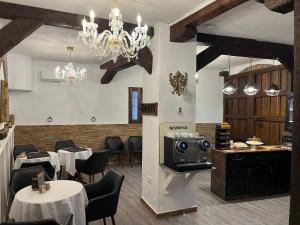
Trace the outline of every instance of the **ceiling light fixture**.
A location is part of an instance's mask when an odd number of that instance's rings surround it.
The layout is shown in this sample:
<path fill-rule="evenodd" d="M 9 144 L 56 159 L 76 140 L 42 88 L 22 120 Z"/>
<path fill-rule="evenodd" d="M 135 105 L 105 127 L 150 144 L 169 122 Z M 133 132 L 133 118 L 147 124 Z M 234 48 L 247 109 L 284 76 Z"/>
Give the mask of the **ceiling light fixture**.
<path fill-rule="evenodd" d="M 76 70 L 75 71 L 71 56 L 72 52 L 74 49 L 74 47 L 69 46 L 68 45 L 67 50 L 69 53 L 69 63 L 66 65 L 64 69 L 63 69 L 58 66 L 56 67 L 55 72 L 56 78 L 66 83 L 72 83 L 75 81 L 79 80 L 83 80 L 87 78 L 86 68 L 81 69 L 80 70 L 78 66 Z"/>
<path fill-rule="evenodd" d="M 278 96 L 281 90 L 280 89 L 276 84 L 273 83 L 269 85 L 267 89 L 264 90 L 264 91 L 267 95 L 271 97 Z M 275 71 L 275 59 L 273 59 L 273 68 Z"/>
<path fill-rule="evenodd" d="M 244 93 L 249 96 L 252 96 L 257 94 L 259 90 L 256 84 L 252 81 L 250 81 L 245 87 L 244 89 Z M 252 60 L 252 56 L 250 59 L 250 79 L 252 80 L 253 78 L 253 71 Z"/>
<path fill-rule="evenodd" d="M 142 19 L 140 15 L 137 16 L 137 20 L 138 26 L 134 28 L 134 29 L 131 35 L 123 29 L 123 23 L 122 16 L 119 9 L 116 7 L 111 9 L 111 13 L 109 15 L 109 24 L 110 30 L 104 30 L 102 33 L 98 34 L 98 24 L 94 23 L 95 15 L 93 10 L 90 11 L 90 22 L 87 22 L 85 18 L 83 19 L 82 24 L 83 30 L 79 32 L 79 37 L 83 42 L 84 44 L 89 45 L 90 48 L 94 50 L 96 55 L 100 60 L 104 57 L 111 55 L 114 62 L 118 61 L 117 60 L 118 56 L 122 55 L 124 57 L 129 61 L 134 58 L 138 58 L 138 54 L 139 50 L 145 47 L 150 45 L 150 36 L 147 35 L 148 27 L 147 25 L 141 26 Z M 116 6 L 116 0 L 115 1 Z"/>
<path fill-rule="evenodd" d="M 224 83 L 224 84 L 221 90 L 222 90 L 222 92 L 226 95 L 230 95 L 234 94 L 237 90 L 237 89 L 236 85 L 231 82 L 228 82 Z M 228 76 L 230 75 L 231 65 L 231 57 L 229 54 L 228 59 Z"/>

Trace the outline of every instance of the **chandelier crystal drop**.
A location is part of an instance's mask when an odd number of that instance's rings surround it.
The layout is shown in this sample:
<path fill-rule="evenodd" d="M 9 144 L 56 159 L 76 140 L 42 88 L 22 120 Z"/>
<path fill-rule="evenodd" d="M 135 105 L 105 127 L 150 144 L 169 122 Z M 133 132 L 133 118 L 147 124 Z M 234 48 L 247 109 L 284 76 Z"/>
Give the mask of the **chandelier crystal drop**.
<path fill-rule="evenodd" d="M 137 20 L 138 26 L 134 28 L 131 35 L 123 29 L 123 23 L 122 16 L 118 8 L 113 8 L 109 15 L 109 24 L 110 30 L 104 30 L 102 33 L 98 34 L 98 24 L 95 23 L 95 14 L 93 10 L 91 10 L 90 15 L 90 20 L 89 22 L 84 18 L 82 22 L 82 31 L 79 32 L 79 38 L 87 45 L 94 50 L 95 54 L 100 60 L 105 57 L 110 55 L 115 63 L 117 60 L 118 56 L 123 56 L 129 61 L 134 58 L 138 58 L 138 54 L 139 50 L 145 47 L 150 45 L 150 36 L 147 35 L 148 27 L 147 25 L 141 26 L 142 19 L 140 15 L 137 16 Z"/>
<path fill-rule="evenodd" d="M 73 83 L 78 80 L 83 80 L 87 78 L 87 73 L 85 68 L 80 69 L 78 66 L 75 70 L 74 65 L 71 60 L 72 60 L 71 56 L 72 52 L 74 49 L 74 47 L 67 47 L 67 51 L 69 52 L 69 63 L 63 68 L 62 68 L 58 66 L 55 68 L 55 72 L 56 78 L 66 83 Z"/>

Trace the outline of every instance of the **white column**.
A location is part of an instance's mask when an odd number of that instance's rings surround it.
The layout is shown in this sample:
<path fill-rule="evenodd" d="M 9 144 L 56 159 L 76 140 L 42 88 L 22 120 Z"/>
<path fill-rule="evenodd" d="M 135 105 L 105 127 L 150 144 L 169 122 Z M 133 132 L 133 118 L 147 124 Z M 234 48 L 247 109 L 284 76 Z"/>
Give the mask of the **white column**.
<path fill-rule="evenodd" d="M 143 102 L 158 102 L 158 117 L 146 116 L 143 117 L 143 157 L 142 180 L 142 198 L 157 214 L 195 207 L 194 195 L 190 187 L 186 182 L 187 180 L 185 175 L 175 175 L 172 179 L 174 183 L 167 194 L 165 190 L 165 183 L 169 177 L 169 172 L 159 164 L 159 124 L 166 122 L 195 122 L 196 96 L 196 86 L 194 78 L 196 67 L 196 44 L 191 42 L 187 43 L 176 43 L 170 42 L 170 33 L 169 26 L 165 24 L 160 24 L 155 27 L 155 35 L 151 43 L 151 48 L 154 58 L 152 75 L 144 75 Z M 169 80 L 169 74 L 178 72 L 177 71 L 188 74 L 188 78 L 187 93 L 182 96 L 172 95 L 172 89 Z M 181 106 L 183 114 L 180 116 L 177 111 Z"/>

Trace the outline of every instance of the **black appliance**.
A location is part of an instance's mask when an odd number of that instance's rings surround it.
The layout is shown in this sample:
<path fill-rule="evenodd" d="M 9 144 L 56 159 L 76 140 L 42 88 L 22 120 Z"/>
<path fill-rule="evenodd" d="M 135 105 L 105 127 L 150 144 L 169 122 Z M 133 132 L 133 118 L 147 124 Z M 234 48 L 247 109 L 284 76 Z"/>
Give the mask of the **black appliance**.
<path fill-rule="evenodd" d="M 183 172 L 196 170 L 209 169 L 213 168 L 213 164 L 208 161 L 208 152 L 207 152 L 210 147 L 210 143 L 206 136 L 201 136 L 197 138 L 188 138 L 184 137 L 180 138 L 173 138 L 164 136 L 164 165 L 178 172 Z"/>

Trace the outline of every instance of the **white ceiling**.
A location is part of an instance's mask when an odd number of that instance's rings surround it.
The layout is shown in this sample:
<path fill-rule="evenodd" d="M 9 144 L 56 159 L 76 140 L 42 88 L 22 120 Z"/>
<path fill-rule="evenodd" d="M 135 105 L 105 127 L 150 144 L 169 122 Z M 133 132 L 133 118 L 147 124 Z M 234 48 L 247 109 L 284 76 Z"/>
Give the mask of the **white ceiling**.
<path fill-rule="evenodd" d="M 117 6 L 121 11 L 124 21 L 136 23 L 136 18 L 137 14 L 141 14 L 145 23 L 150 25 L 154 25 L 159 22 L 170 23 L 180 17 L 187 12 L 195 8 L 202 3 L 208 0 L 117 0 Z M 89 15 L 90 10 L 92 9 L 96 12 L 96 17 L 104 18 L 108 18 L 109 13 L 112 7 L 114 7 L 114 0 L 5 0 L 5 2 L 8 2 L 38 7 L 62 11 L 75 13 L 83 15 Z"/>
<path fill-rule="evenodd" d="M 293 27 L 294 20 L 294 16 L 293 12 L 286 14 L 282 14 L 273 12 L 267 9 L 264 5 L 253 0 L 251 0 L 203 24 L 198 27 L 198 32 L 220 35 L 238 37 L 248 38 L 263 41 L 273 42 L 278 43 L 293 44 L 294 31 Z"/>
<path fill-rule="evenodd" d="M 293 44 L 293 12 L 285 15 L 272 12 L 266 9 L 263 5 L 252 0 L 198 27 L 199 32 L 230 36 L 249 38 L 260 40 L 285 43 L 289 44 Z M 67 61 L 68 57 L 65 47 L 70 45 L 75 47 L 73 58 L 75 62 L 86 63 L 99 63 L 98 59 L 94 57 L 92 51 L 82 44 L 78 39 L 78 31 L 48 26 L 43 26 L 12 50 L 11 52 L 30 56 L 37 59 Z M 118 0 L 117 3 L 123 15 L 124 20 L 128 22 L 135 22 L 136 14 L 140 13 L 148 24 L 153 25 L 159 22 L 171 23 L 177 19 L 196 9 L 201 5 L 211 2 L 211 0 L 134 0 Z M 93 8 L 97 17 L 107 18 L 109 11 L 113 5 L 113 0 L 36 0 L 6 0 L 6 2 L 10 2 L 52 9 L 61 11 L 65 11 L 82 14 L 88 14 L 89 10 Z M 228 65 L 226 56 L 221 56 L 205 68 L 209 69 L 226 69 Z M 249 59 L 241 57 L 232 57 L 232 66 L 249 63 Z M 0 27 L 6 24 L 9 20 L 0 20 Z M 198 53 L 202 48 L 198 45 L 197 49 Z"/>

